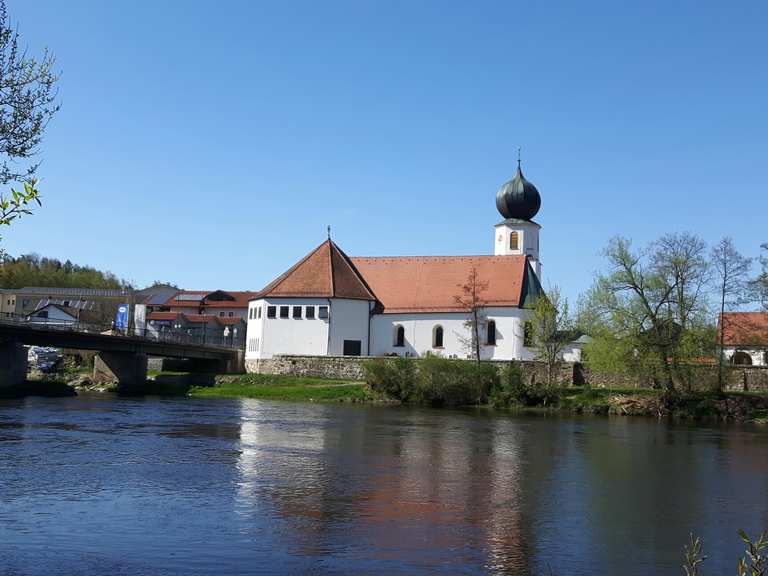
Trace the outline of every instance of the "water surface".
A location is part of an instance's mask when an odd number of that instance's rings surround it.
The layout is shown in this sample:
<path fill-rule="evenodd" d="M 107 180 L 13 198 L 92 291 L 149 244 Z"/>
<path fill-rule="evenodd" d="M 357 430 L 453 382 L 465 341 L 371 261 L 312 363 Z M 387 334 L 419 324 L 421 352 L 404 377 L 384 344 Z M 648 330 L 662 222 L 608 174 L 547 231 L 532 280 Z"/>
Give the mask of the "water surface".
<path fill-rule="evenodd" d="M 104 395 L 0 402 L 0 574 L 257 574 L 261 573 L 376 574 L 452 573 L 472 574 L 596 574 L 680 574 L 681 548 L 692 529 L 702 534 L 708 557 L 705 574 L 732 574 L 740 549 L 735 530 L 741 527 L 753 532 L 768 526 L 768 432 L 754 427 L 673 425 L 648 419 L 532 417 L 476 412 L 215 399 L 123 399 Z"/>

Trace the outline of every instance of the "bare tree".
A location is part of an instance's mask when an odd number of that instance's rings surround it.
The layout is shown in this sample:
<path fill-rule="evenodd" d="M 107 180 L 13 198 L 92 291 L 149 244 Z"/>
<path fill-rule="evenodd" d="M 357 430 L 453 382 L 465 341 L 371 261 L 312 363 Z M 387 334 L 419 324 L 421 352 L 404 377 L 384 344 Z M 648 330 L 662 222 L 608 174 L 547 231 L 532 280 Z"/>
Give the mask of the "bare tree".
<path fill-rule="evenodd" d="M 560 359 L 562 352 L 569 343 L 569 336 L 572 326 L 567 299 L 562 296 L 560 289 L 556 286 L 552 286 L 547 290 L 546 295 L 541 295 L 538 299 L 530 317 L 532 332 L 532 341 L 537 359 L 546 363 L 548 384 L 552 386 L 555 369 Z"/>
<path fill-rule="evenodd" d="M 761 254 L 758 260 L 761 267 L 761 271 L 756 278 L 750 280 L 748 284 L 751 300 L 759 303 L 764 310 L 768 311 L 768 243 L 761 244 Z"/>
<path fill-rule="evenodd" d="M 724 337 L 725 329 L 724 312 L 744 302 L 748 283 L 748 275 L 751 268 L 752 260 L 741 255 L 736 249 L 731 238 L 725 237 L 712 249 L 711 256 L 715 274 L 719 305 L 719 319 L 718 340 L 719 344 L 718 359 L 718 385 L 721 390 L 723 383 L 724 345 Z"/>
<path fill-rule="evenodd" d="M 464 323 L 465 328 L 469 329 L 470 337 L 459 336 L 465 347 L 469 350 L 476 361 L 479 362 L 481 357 L 480 330 L 480 326 L 484 320 L 482 310 L 486 306 L 486 302 L 482 297 L 482 293 L 486 291 L 488 287 L 488 282 L 484 282 L 479 280 L 476 268 L 473 267 L 468 274 L 467 280 L 464 285 L 459 285 L 460 293 L 454 297 L 455 303 L 468 313 L 468 318 Z"/>
<path fill-rule="evenodd" d="M 590 304 L 614 336 L 621 339 L 640 356 L 647 355 L 649 362 L 640 365 L 654 366 L 654 379 L 660 377 L 669 396 L 674 393 L 673 371 L 680 353 L 689 351 L 683 345 L 685 336 L 691 332 L 691 322 L 704 316 L 706 308 L 706 292 L 703 288 L 707 270 L 702 254 L 703 243 L 693 235 L 687 234 L 667 235 L 644 250 L 633 250 L 630 241 L 621 237 L 612 239 L 604 252 L 610 267 L 609 273 L 599 276 L 590 294 Z"/>

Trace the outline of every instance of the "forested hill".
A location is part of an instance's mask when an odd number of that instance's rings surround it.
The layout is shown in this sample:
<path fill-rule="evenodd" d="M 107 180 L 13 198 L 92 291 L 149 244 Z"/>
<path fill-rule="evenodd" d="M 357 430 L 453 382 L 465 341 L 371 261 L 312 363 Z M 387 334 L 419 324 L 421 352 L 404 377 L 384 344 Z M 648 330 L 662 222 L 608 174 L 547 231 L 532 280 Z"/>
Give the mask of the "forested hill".
<path fill-rule="evenodd" d="M 92 267 L 74 264 L 70 261 L 62 262 L 57 259 L 41 257 L 35 254 L 29 254 L 14 258 L 7 255 L 0 264 L 0 288 L 43 287 L 121 288 L 125 288 L 129 286 L 128 282 L 119 278 L 112 273 L 98 270 Z"/>

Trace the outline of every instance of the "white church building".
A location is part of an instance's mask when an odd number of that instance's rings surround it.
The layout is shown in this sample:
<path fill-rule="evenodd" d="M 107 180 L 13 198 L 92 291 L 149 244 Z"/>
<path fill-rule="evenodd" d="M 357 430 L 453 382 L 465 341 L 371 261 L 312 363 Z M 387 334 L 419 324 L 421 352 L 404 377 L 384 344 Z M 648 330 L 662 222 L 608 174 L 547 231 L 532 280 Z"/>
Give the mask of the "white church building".
<path fill-rule="evenodd" d="M 515 176 L 501 187 L 496 196 L 496 205 L 504 220 L 495 225 L 493 256 L 349 257 L 329 238 L 258 293 L 249 303 L 246 345 L 246 362 L 250 369 L 258 371 L 258 361 L 280 355 L 349 356 L 420 356 L 429 353 L 450 357 L 466 358 L 471 355 L 471 331 L 467 324 L 469 313 L 456 301 L 470 275 L 475 273 L 483 305 L 479 327 L 482 359 L 517 360 L 533 359 L 533 352 L 527 346 L 526 321 L 537 298 L 541 293 L 539 243 L 540 226 L 532 220 L 540 208 L 541 200 L 536 187 L 525 179 L 519 164 Z"/>

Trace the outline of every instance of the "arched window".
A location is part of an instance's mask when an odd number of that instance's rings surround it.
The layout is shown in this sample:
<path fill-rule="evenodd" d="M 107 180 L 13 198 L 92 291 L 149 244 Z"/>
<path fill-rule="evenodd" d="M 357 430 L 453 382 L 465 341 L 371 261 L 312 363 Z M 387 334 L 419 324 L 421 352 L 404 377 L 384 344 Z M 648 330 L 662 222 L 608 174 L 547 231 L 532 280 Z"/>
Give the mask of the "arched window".
<path fill-rule="evenodd" d="M 405 343 L 405 331 L 403 325 L 399 325 L 395 327 L 394 340 L 394 347 L 404 347 Z"/>
<path fill-rule="evenodd" d="M 437 325 L 433 328 L 432 341 L 432 348 L 443 348 L 443 339 L 444 331 L 442 326 Z"/>
<path fill-rule="evenodd" d="M 736 351 L 731 358 L 731 362 L 735 365 L 752 365 L 752 359 L 750 355 L 744 352 L 740 351 Z"/>
<path fill-rule="evenodd" d="M 486 344 L 492 346 L 496 346 L 496 325 L 494 320 L 489 320 L 487 323 L 486 334 L 487 338 L 486 339 Z"/>
<path fill-rule="evenodd" d="M 520 249 L 519 246 L 519 233 L 516 231 L 512 231 L 510 235 L 510 250 L 514 251 L 518 251 Z"/>

